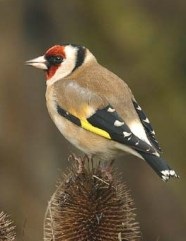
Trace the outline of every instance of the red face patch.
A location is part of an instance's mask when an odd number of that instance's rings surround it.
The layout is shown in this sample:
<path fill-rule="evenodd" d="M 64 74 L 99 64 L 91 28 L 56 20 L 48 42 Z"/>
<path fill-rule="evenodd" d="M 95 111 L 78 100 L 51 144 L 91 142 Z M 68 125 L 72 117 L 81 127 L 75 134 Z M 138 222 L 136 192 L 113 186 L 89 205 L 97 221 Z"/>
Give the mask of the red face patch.
<path fill-rule="evenodd" d="M 47 50 L 47 52 L 45 54 L 46 58 L 48 56 L 56 56 L 60 55 L 64 57 L 62 58 L 65 58 L 65 54 L 64 49 L 65 47 L 60 45 L 56 45 Z"/>
<path fill-rule="evenodd" d="M 58 66 L 51 66 L 51 67 L 47 69 L 46 74 L 46 78 L 47 80 L 51 78 L 53 75 L 54 77 L 54 75 L 58 68 Z"/>
<path fill-rule="evenodd" d="M 46 72 L 46 76 L 47 80 L 51 78 L 53 75 L 54 77 L 55 72 L 56 72 L 60 65 L 55 62 L 53 63 L 49 61 L 53 61 L 52 60 L 54 61 L 55 57 L 61 57 L 63 59 L 65 58 L 65 54 L 64 49 L 65 47 L 60 45 L 56 45 L 47 50 L 46 55 L 45 53 L 45 58 L 47 59 L 49 64 L 48 68 Z"/>

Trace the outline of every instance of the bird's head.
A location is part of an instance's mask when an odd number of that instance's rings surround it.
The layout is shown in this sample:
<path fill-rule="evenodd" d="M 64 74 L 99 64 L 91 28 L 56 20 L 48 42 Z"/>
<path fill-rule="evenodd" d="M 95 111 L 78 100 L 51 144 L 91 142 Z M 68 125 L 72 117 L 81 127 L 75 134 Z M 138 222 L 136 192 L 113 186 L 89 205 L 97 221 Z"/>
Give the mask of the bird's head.
<path fill-rule="evenodd" d="M 52 84 L 57 81 L 68 76 L 78 68 L 91 59 L 95 59 L 93 55 L 86 48 L 82 46 L 70 44 L 65 44 L 67 45 L 56 45 L 48 49 L 44 55 L 33 59 L 26 62 L 26 64 L 44 70 L 46 73 L 47 84 Z"/>

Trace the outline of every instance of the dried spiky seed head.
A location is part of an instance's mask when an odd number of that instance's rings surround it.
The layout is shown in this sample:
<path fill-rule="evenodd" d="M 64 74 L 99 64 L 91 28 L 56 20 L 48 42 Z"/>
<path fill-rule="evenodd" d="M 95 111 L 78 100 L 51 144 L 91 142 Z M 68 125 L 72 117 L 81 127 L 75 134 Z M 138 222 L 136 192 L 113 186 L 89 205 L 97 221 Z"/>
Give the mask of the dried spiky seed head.
<path fill-rule="evenodd" d="M 90 164 L 92 160 L 78 158 L 74 158 L 77 164 L 72 166 L 70 169 L 60 182 L 48 205 L 44 222 L 44 240 L 47 241 L 51 240 L 66 241 L 135 241 L 140 239 L 139 225 L 135 220 L 134 207 L 132 199 L 126 187 L 119 179 L 119 178 L 112 174 L 112 166 L 103 167 L 101 163 L 95 167 L 95 165 L 91 166 Z"/>
<path fill-rule="evenodd" d="M 15 232 L 15 228 L 12 224 L 12 221 L 8 219 L 8 216 L 2 212 L 0 214 L 0 241 L 11 241 L 15 240 L 16 235 Z"/>

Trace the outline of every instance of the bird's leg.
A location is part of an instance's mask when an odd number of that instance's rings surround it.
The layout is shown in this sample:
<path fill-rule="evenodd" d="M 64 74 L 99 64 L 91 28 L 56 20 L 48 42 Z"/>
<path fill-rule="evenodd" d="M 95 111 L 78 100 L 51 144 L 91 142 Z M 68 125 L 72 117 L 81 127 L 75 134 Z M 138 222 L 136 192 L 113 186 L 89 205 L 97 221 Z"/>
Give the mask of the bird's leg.
<path fill-rule="evenodd" d="M 83 158 L 85 164 L 86 162 L 87 164 L 87 170 L 90 172 L 92 172 L 93 168 L 93 155 L 89 154 L 90 155 L 86 154 L 85 154 Z"/>

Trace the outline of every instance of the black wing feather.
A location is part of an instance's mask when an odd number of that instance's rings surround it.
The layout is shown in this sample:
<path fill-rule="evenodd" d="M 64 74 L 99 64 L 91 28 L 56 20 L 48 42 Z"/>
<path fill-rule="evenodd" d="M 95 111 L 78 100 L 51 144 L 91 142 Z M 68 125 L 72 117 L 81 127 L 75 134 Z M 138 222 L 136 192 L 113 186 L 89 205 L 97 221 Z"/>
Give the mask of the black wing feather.
<path fill-rule="evenodd" d="M 110 135 L 111 139 L 115 141 L 126 145 L 137 151 L 138 151 L 155 155 L 157 155 L 156 151 L 154 148 L 144 141 L 140 139 L 132 133 L 130 129 L 119 116 L 112 106 L 108 104 L 105 108 L 96 110 L 96 113 L 89 117 L 87 120 L 93 126 L 105 131 Z M 58 105 L 57 106 L 57 112 L 62 116 L 73 123 L 78 126 L 81 126 L 81 120 L 65 110 Z M 115 123 L 116 121 L 120 123 L 122 125 L 116 125 Z"/>
<path fill-rule="evenodd" d="M 149 139 L 149 140 L 154 147 L 160 152 L 161 152 L 161 147 L 160 147 L 158 142 L 155 137 L 155 133 L 154 130 L 147 117 L 140 106 L 139 106 L 137 102 L 133 100 L 133 104 L 138 115 L 144 128 L 147 135 Z"/>
<path fill-rule="evenodd" d="M 139 150 L 146 153 L 155 154 L 156 156 L 156 150 L 147 143 L 144 141 L 140 139 L 132 133 L 130 129 L 119 116 L 110 104 L 108 106 L 102 109 L 97 110 L 95 114 L 94 114 L 86 120 L 94 126 L 108 132 L 111 137 L 112 140 L 116 141 L 131 147 L 132 148 L 136 150 Z M 116 120 L 117 121 L 124 124 L 118 126 L 114 124 Z M 110 112 L 109 110 L 114 110 L 114 111 Z"/>

